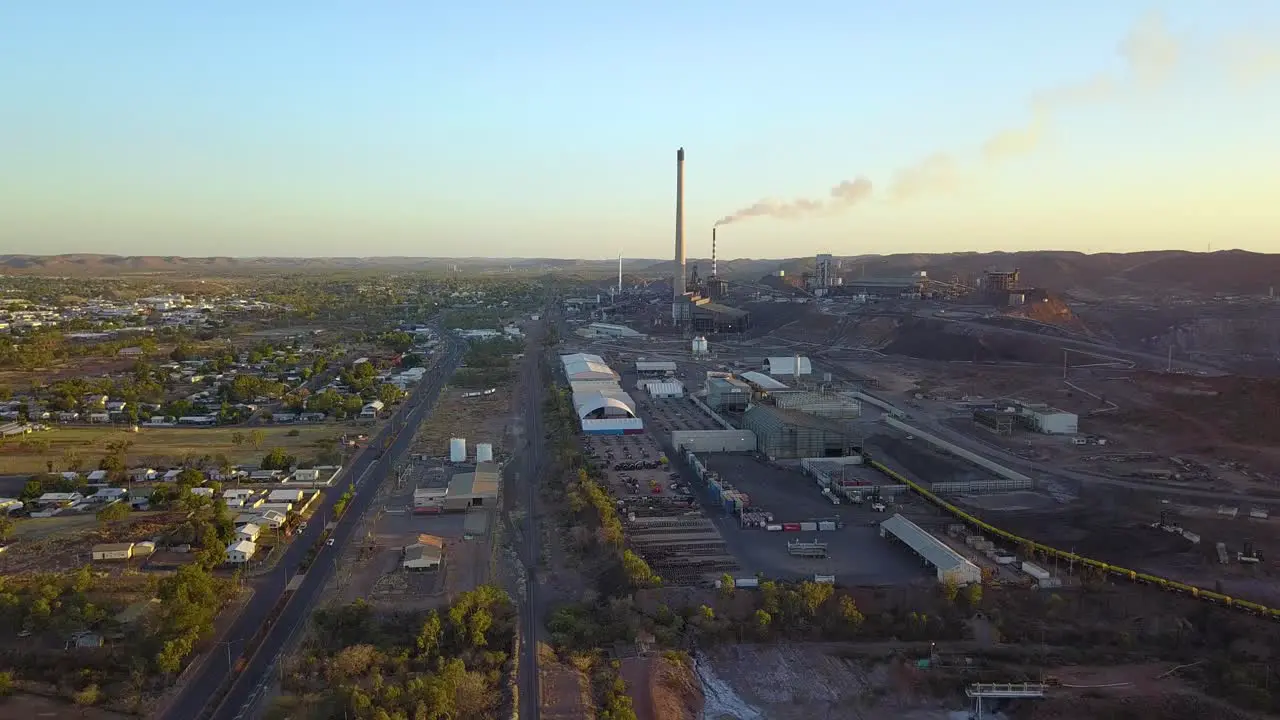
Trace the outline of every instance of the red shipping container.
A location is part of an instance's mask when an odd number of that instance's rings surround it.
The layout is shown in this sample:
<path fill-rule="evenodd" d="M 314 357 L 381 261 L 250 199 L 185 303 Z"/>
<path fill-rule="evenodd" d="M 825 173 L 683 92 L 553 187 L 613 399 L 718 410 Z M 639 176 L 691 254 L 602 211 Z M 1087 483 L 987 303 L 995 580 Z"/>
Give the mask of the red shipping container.
<path fill-rule="evenodd" d="M 801 528 L 800 523 L 782 523 L 782 530 L 788 532 L 799 532 Z"/>

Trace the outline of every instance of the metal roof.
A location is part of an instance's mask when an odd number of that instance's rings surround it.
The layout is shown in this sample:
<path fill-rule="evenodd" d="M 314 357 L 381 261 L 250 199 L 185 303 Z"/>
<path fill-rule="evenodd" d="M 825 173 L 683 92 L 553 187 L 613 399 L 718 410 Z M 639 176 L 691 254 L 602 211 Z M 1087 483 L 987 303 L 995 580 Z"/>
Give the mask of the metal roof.
<path fill-rule="evenodd" d="M 881 523 L 882 528 L 902 541 L 933 566 L 944 573 L 967 567 L 973 567 L 976 573 L 976 567 L 968 560 L 914 523 L 899 514 L 895 514 Z"/>
<path fill-rule="evenodd" d="M 662 372 L 666 371 L 673 372 L 677 371 L 677 364 L 673 361 L 647 361 L 639 360 L 635 362 L 635 368 L 637 372 Z"/>
<path fill-rule="evenodd" d="M 741 378 L 746 381 L 756 385 L 761 388 L 767 390 L 782 390 L 788 388 L 785 384 L 761 372 L 755 371 L 741 373 Z"/>

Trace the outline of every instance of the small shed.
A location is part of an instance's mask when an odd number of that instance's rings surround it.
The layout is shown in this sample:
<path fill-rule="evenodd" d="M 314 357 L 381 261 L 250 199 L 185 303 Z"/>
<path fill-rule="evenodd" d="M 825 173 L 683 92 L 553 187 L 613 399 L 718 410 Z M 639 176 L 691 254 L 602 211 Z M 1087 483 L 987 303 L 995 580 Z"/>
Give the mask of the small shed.
<path fill-rule="evenodd" d="M 127 560 L 132 558 L 134 543 L 108 543 L 93 546 L 92 551 L 92 559 L 95 561 L 104 561 Z"/>

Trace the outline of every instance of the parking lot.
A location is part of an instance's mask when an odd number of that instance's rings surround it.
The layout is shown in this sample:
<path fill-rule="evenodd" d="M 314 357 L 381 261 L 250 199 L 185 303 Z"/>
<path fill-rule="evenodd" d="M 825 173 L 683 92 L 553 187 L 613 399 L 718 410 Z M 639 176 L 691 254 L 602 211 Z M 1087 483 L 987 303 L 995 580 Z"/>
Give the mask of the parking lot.
<path fill-rule="evenodd" d="M 650 433 L 628 435 L 593 436 L 586 439 L 586 455 L 604 467 L 607 481 L 615 494 L 620 497 L 639 495 L 649 495 L 663 497 L 688 494 L 671 487 L 674 482 L 666 455 Z"/>
<path fill-rule="evenodd" d="M 835 575 L 840 584 L 882 585 L 902 583 L 929 576 L 929 572 L 908 552 L 879 537 L 877 523 L 888 516 L 860 506 L 834 505 L 822 495 L 813 480 L 794 470 L 764 463 L 747 454 L 709 454 L 701 457 L 708 467 L 750 497 L 750 506 L 773 515 L 775 523 L 835 521 L 838 528 L 832 531 L 800 532 L 772 532 L 761 528 L 741 527 L 736 517 L 729 516 L 713 500 L 703 484 L 694 480 L 694 486 L 708 513 L 720 529 L 728 547 L 747 574 L 763 573 L 766 577 L 789 580 L 810 578 L 814 575 Z M 787 544 L 796 540 L 824 542 L 828 545 L 828 558 L 801 558 L 790 555 Z"/>

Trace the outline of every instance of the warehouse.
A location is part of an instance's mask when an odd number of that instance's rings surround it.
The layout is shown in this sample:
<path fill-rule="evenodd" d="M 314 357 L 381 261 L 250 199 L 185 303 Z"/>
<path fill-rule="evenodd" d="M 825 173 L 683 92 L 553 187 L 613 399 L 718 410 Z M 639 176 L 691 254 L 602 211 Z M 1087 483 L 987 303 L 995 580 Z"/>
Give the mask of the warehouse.
<path fill-rule="evenodd" d="M 680 398 L 685 395 L 683 383 L 678 380 L 643 380 L 640 384 L 650 397 L 655 399 L 674 398 Z"/>
<path fill-rule="evenodd" d="M 496 463 L 490 462 L 478 463 L 474 472 L 454 474 L 450 481 L 447 492 L 443 499 L 443 509 L 447 511 L 461 511 L 471 507 L 490 507 L 496 504 L 499 489 L 500 477 Z"/>
<path fill-rule="evenodd" d="M 742 419 L 743 428 L 755 433 L 758 443 L 758 451 L 773 459 L 791 459 L 825 457 L 834 457 L 856 454 L 857 441 L 849 429 L 834 420 L 767 405 L 756 405 L 747 410 Z"/>
<path fill-rule="evenodd" d="M 674 376 L 677 372 L 677 364 L 673 361 L 651 361 L 637 360 L 635 363 L 635 369 L 638 375 L 642 378 L 658 378 L 670 376 Z"/>
<path fill-rule="evenodd" d="M 631 434 L 643 432 L 643 422 L 637 417 L 635 400 L 618 385 L 618 375 L 596 355 L 580 353 L 560 356 L 572 393 L 572 401 L 583 430 L 586 434 Z"/>
<path fill-rule="evenodd" d="M 931 567 L 935 568 L 938 582 L 951 582 L 961 586 L 981 582 L 982 577 L 980 568 L 941 541 L 901 515 L 895 514 L 880 524 L 880 537 L 893 536 L 905 544 L 918 555 Z"/>
<path fill-rule="evenodd" d="M 741 380 L 731 377 L 713 377 L 707 377 L 706 386 L 707 392 L 706 403 L 712 410 L 720 411 L 741 412 L 745 411 L 751 398 L 751 387 Z"/>
<path fill-rule="evenodd" d="M 812 367 L 810 359 L 804 356 L 766 357 L 763 370 L 768 376 L 791 376 L 812 374 Z"/>

